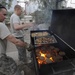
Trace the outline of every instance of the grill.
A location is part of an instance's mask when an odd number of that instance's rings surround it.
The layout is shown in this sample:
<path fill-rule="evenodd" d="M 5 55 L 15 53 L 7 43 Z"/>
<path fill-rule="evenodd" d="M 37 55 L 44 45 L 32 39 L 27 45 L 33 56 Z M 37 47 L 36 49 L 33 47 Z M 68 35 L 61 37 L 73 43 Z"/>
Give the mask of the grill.
<path fill-rule="evenodd" d="M 75 10 L 54 10 L 53 13 L 52 17 L 52 21 L 51 25 L 52 25 L 50 28 L 50 30 L 45 30 L 35 31 L 31 31 L 31 41 L 34 46 L 35 46 L 35 50 L 34 48 L 32 55 L 33 54 L 34 63 L 35 65 L 35 69 L 36 75 L 73 75 L 73 73 L 75 70 L 75 48 L 74 50 L 75 45 L 73 44 L 75 40 L 74 39 L 75 36 L 72 33 L 72 32 L 75 33 L 75 30 L 72 29 L 74 29 L 72 25 L 74 25 L 74 23 L 73 20 L 74 22 L 74 17 L 72 16 L 74 16 L 73 12 L 74 14 Z M 68 24 L 70 28 L 69 31 L 68 29 L 69 33 L 64 30 L 65 28 L 66 30 L 65 24 Z M 51 36 L 54 40 L 50 39 L 48 40 L 52 42 L 46 42 L 49 41 L 45 39 L 45 42 L 42 37 L 44 37 L 48 39 L 47 37 L 51 38 Z M 68 39 L 68 36 L 72 36 L 70 37 L 73 41 L 69 41 L 71 39 Z M 68 17 L 67 19 L 68 16 L 71 18 L 70 21 L 68 21 Z M 42 41 L 41 42 L 36 39 L 39 39 L 40 37 Z M 65 18 L 65 22 L 64 23 L 62 22 Z M 46 34 L 47 35 L 43 35 L 44 31 Z M 35 34 L 33 37 L 32 34 L 35 33 Z M 61 35 L 62 32 L 63 32 L 65 33 Z M 73 24 L 70 23 L 69 22 L 72 22 Z M 70 24 L 71 24 L 71 28 L 70 25 Z M 61 28 L 63 27 L 64 29 Z M 40 58 L 40 62 L 39 60 Z M 63 16 L 64 15 L 66 16 Z"/>

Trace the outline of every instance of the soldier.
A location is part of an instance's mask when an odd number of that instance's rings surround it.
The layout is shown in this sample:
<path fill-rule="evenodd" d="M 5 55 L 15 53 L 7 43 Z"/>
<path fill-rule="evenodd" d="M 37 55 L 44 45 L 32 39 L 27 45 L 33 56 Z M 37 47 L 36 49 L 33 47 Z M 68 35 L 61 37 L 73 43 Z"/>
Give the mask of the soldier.
<path fill-rule="evenodd" d="M 19 71 L 15 62 L 12 58 L 7 56 L 6 53 L 6 43 L 7 45 L 6 41 L 8 40 L 18 46 L 25 47 L 23 46 L 27 46 L 27 43 L 20 41 L 22 40 L 17 39 L 12 35 L 11 34 L 9 30 L 3 22 L 5 20 L 6 16 L 6 14 L 7 10 L 4 6 L 0 5 L 0 75 L 15 75 L 13 74 L 17 75 L 21 75 L 20 71 Z"/>
<path fill-rule="evenodd" d="M 19 5 L 15 5 L 14 9 L 14 13 L 12 14 L 10 18 L 10 22 L 11 32 L 16 38 L 21 40 L 24 41 L 24 31 L 23 33 L 24 30 L 22 29 L 33 26 L 33 23 L 29 23 L 21 24 L 20 21 L 20 17 L 19 17 L 22 13 L 22 7 Z M 26 52 L 25 47 L 22 47 L 16 46 L 18 50 L 19 58 L 20 61 L 25 62 L 27 61 L 26 58 L 27 60 L 26 56 Z"/>

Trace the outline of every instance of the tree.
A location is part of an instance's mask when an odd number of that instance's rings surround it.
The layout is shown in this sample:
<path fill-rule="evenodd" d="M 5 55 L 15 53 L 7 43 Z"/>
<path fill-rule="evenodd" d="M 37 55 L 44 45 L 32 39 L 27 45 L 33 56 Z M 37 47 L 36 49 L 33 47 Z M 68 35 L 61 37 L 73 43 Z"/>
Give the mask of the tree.
<path fill-rule="evenodd" d="M 41 5 L 43 7 L 48 7 L 52 9 L 59 9 L 59 7 L 62 8 L 64 7 L 61 7 L 65 5 L 61 5 L 64 3 L 62 3 L 63 1 L 66 2 L 66 0 L 29 0 L 32 1 L 38 1 L 39 5 Z"/>
<path fill-rule="evenodd" d="M 36 0 L 34 1 L 38 1 L 40 9 L 42 10 L 40 11 L 36 11 L 34 14 L 36 23 L 50 23 L 51 19 L 52 11 L 54 9 L 63 9 L 62 5 L 62 1 L 67 1 L 65 0 Z M 35 0 L 30 0 L 33 1 Z M 65 8 L 65 7 L 64 6 L 64 8 Z"/>
<path fill-rule="evenodd" d="M 12 4 L 12 1 L 14 0 L 0 0 L 0 4 L 1 4 L 7 8 L 7 9 L 11 9 L 10 8 Z M 13 12 L 8 12 L 7 17 L 5 21 L 6 25 L 9 25 L 9 20 L 10 16 L 12 13 Z"/>
<path fill-rule="evenodd" d="M 11 6 L 13 0 L 0 0 L 0 3 L 4 6 L 9 9 Z"/>

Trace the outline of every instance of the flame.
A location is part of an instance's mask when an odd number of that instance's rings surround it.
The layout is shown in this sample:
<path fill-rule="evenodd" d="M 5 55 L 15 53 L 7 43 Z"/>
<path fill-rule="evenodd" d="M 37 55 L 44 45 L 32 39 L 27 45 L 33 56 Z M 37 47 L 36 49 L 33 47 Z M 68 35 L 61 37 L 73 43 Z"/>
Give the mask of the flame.
<path fill-rule="evenodd" d="M 44 62 L 38 59 L 38 63 L 41 64 Z"/>
<path fill-rule="evenodd" d="M 51 59 L 49 60 L 54 61 L 52 57 L 49 58 Z"/>
<path fill-rule="evenodd" d="M 43 64 L 47 64 L 46 59 L 48 58 L 46 56 L 48 52 L 42 53 L 42 51 L 39 51 L 40 56 L 45 58 L 43 59 L 45 60 L 40 60 L 38 56 L 36 58 L 38 59 L 38 63 L 39 65 Z M 52 57 L 49 58 L 53 63 L 54 61 Z"/>
<path fill-rule="evenodd" d="M 56 47 L 55 49 L 51 49 L 51 48 L 47 50 L 45 48 L 44 50 L 41 48 L 36 49 L 39 51 L 36 51 L 36 56 L 37 54 L 36 58 L 39 65 L 40 66 L 42 64 L 49 64 L 50 63 L 60 61 L 57 59 L 58 60 L 55 59 L 58 55 L 60 60 L 61 55 L 60 57 L 59 53 L 61 51 L 57 51 L 60 49 L 56 50 Z M 63 58 L 62 59 L 63 61 Z"/>
<path fill-rule="evenodd" d="M 39 64 L 42 64 L 40 63 L 42 62 L 38 61 Z"/>
<path fill-rule="evenodd" d="M 40 51 L 40 53 L 42 57 L 46 57 L 46 54 L 45 54 Z"/>
<path fill-rule="evenodd" d="M 45 57 L 45 54 L 41 53 L 41 56 L 44 57 Z"/>

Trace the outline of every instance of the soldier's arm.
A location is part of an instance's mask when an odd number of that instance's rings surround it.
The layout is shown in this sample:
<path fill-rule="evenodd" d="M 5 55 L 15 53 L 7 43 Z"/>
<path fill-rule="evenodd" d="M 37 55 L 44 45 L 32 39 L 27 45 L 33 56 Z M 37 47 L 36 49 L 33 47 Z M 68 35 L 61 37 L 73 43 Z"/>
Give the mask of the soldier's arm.
<path fill-rule="evenodd" d="M 29 23 L 21 24 L 19 25 L 17 22 L 16 24 L 15 22 L 14 27 L 16 30 L 20 30 L 24 28 L 28 28 L 33 26 L 34 24 L 33 23 Z"/>
<path fill-rule="evenodd" d="M 27 44 L 27 43 L 20 41 L 22 40 L 17 39 L 12 35 L 11 34 L 9 35 L 5 38 L 16 45 L 21 46 L 26 46 Z"/>

